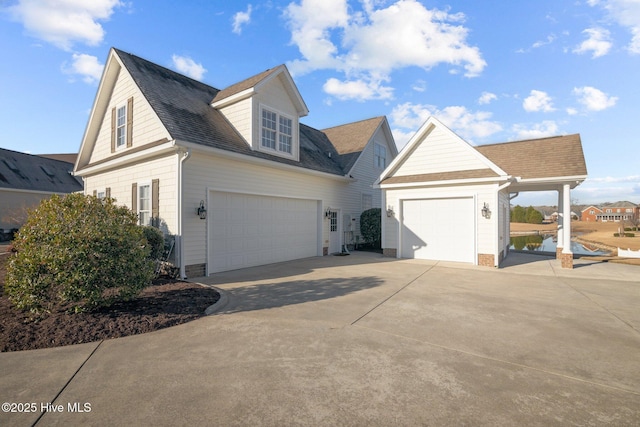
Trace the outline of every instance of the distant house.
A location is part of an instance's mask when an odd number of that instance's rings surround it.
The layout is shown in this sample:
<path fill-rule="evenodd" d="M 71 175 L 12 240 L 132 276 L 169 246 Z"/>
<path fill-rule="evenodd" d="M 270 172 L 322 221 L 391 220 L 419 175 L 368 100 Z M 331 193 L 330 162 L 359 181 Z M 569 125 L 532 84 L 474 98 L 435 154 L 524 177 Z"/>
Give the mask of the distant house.
<path fill-rule="evenodd" d="M 620 202 L 602 204 L 601 209 L 602 211 L 596 220 L 606 222 L 633 221 L 637 220 L 638 205 L 628 201 L 618 201 Z"/>
<path fill-rule="evenodd" d="M 581 211 L 581 221 L 590 222 L 594 222 L 598 220 L 598 216 L 602 214 L 602 210 L 599 207 L 591 205 Z"/>
<path fill-rule="evenodd" d="M 75 166 L 75 174 L 84 178 L 86 194 L 109 195 L 138 214 L 140 224 L 156 226 L 176 241 L 175 260 L 183 276 L 195 277 L 235 269 L 334 253 L 355 242 L 359 234 L 358 220 L 363 210 L 381 206 L 381 190 L 371 187 L 375 180 L 396 155 L 397 151 L 386 117 L 377 117 L 324 130 L 315 129 L 299 122 L 309 111 L 286 67 L 282 64 L 222 89 L 215 88 L 118 49 L 112 49 L 109 54 Z"/>
<path fill-rule="evenodd" d="M 41 200 L 48 198 L 55 194 L 65 194 L 84 190 L 82 181 L 72 176 L 73 163 L 14 151 L 0 148 L 0 229 L 7 230 L 19 228 L 26 218 L 27 209 L 37 206 Z M 70 160 L 75 155 L 63 155 Z"/>

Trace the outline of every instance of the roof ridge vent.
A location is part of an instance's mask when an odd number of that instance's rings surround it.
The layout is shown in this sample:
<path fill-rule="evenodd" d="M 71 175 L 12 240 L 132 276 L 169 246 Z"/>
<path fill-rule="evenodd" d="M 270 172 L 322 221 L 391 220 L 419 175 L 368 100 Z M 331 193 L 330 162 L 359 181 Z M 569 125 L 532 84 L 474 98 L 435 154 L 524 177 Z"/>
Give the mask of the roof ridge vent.
<path fill-rule="evenodd" d="M 13 171 L 17 173 L 19 172 L 19 169 L 13 161 L 7 158 L 3 159 L 2 159 L 5 164 Z"/>
<path fill-rule="evenodd" d="M 53 172 L 44 165 L 40 165 L 40 168 L 50 177 L 52 178 L 56 175 Z"/>

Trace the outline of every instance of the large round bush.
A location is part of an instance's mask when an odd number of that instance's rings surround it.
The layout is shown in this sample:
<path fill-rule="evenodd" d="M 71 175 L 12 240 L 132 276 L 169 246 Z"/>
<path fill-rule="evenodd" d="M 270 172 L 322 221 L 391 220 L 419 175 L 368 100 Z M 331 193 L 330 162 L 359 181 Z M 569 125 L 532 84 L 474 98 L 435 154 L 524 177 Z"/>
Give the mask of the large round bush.
<path fill-rule="evenodd" d="M 5 282 L 5 291 L 14 305 L 20 309 L 38 312 L 64 308 L 81 311 L 108 305 L 117 300 L 125 300 L 136 296 L 153 279 L 154 263 L 149 257 L 150 248 L 144 236 L 142 228 L 137 225 L 137 216 L 126 207 L 117 206 L 112 199 L 101 200 L 95 197 L 78 194 L 56 196 L 44 201 L 29 214 L 27 221 L 15 236 L 14 245 L 17 252 L 10 261 Z"/>

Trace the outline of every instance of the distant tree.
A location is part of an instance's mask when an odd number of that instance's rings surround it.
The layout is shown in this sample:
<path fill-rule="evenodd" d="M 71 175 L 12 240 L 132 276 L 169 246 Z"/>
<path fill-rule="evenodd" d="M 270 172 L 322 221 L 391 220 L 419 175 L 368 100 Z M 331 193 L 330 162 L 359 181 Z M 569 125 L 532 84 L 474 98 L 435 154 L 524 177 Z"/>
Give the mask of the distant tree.
<path fill-rule="evenodd" d="M 525 208 L 519 205 L 516 205 L 511 211 L 511 222 L 519 223 L 523 223 L 526 222 L 526 213 Z"/>
<path fill-rule="evenodd" d="M 529 206 L 526 210 L 525 217 L 525 221 L 523 222 L 534 224 L 540 224 L 543 222 L 544 218 L 542 214 L 537 210 L 531 206 Z"/>

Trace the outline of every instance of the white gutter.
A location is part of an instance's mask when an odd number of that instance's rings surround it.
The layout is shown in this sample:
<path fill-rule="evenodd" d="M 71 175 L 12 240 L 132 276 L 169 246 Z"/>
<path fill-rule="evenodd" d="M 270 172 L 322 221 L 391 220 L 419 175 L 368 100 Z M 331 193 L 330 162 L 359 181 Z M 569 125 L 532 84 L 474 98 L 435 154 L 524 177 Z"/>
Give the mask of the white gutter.
<path fill-rule="evenodd" d="M 184 255 L 183 232 L 183 208 L 182 204 L 183 176 L 183 164 L 191 157 L 191 152 L 190 148 L 185 151 L 178 149 L 177 153 L 178 157 L 177 186 L 177 236 L 179 236 L 179 266 L 180 276 L 182 279 L 186 279 Z M 175 140 L 173 140 L 171 144 L 175 146 Z"/>
<path fill-rule="evenodd" d="M 503 181 L 506 179 L 510 179 L 510 177 L 491 177 L 489 178 L 477 178 L 453 180 L 441 181 L 430 181 L 428 182 L 420 181 L 404 183 L 384 184 L 373 185 L 374 188 L 388 189 L 412 187 L 423 187 L 447 185 L 474 184 L 483 184 Z M 508 183 L 510 186 L 511 182 Z"/>
<path fill-rule="evenodd" d="M 224 158 L 240 161 L 247 163 L 252 163 L 257 165 L 289 171 L 327 178 L 345 182 L 352 182 L 355 180 L 347 175 L 337 175 L 326 172 L 318 171 L 305 168 L 301 166 L 296 166 L 277 162 L 272 160 L 264 159 L 230 151 L 183 141 L 176 141 L 176 145 L 184 147 L 194 151 L 199 151 L 215 155 Z"/>
<path fill-rule="evenodd" d="M 142 160 L 152 157 L 170 153 L 175 151 L 175 141 L 169 141 L 158 145 L 153 146 L 149 148 L 123 157 L 118 157 L 93 166 L 85 167 L 77 171 L 74 171 L 74 176 L 79 176 L 83 177 L 111 170 L 111 169 L 134 163 L 138 163 Z"/>

